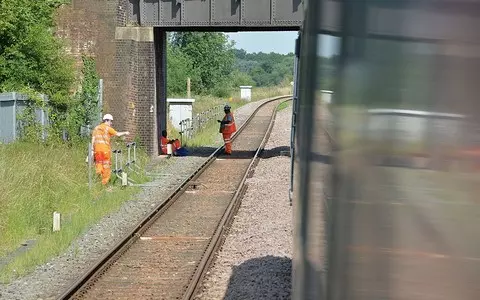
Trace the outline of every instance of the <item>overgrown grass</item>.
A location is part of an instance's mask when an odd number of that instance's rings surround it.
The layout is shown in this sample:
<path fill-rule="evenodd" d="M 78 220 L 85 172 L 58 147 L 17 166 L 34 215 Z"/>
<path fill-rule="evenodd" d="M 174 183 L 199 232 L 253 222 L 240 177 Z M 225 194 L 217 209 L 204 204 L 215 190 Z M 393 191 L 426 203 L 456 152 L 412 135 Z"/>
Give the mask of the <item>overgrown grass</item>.
<path fill-rule="evenodd" d="M 194 148 L 205 146 L 219 146 L 218 137 L 220 136 L 219 129 L 219 125 L 215 119 L 208 122 L 204 128 L 195 134 L 195 136 L 190 139 L 185 139 L 184 142 L 185 147 Z M 238 99 L 232 99 L 229 101 L 215 104 L 210 107 L 215 106 L 220 104 L 227 103 L 231 106 L 233 111 L 249 102 Z"/>
<path fill-rule="evenodd" d="M 291 95 L 293 92 L 293 88 L 292 86 L 288 84 L 289 85 L 283 85 L 272 87 L 268 87 L 252 88 L 252 101 L 256 101 L 264 99 L 282 95 Z"/>
<path fill-rule="evenodd" d="M 248 101 L 240 99 L 240 91 L 237 92 L 232 92 L 232 96 L 226 99 L 210 96 L 201 96 L 195 97 L 195 100 L 193 108 L 193 113 L 196 114 L 218 105 L 222 105 L 227 103 L 232 107 L 233 111 L 238 108 L 248 103 Z M 191 148 L 206 146 L 219 145 L 218 140 L 219 134 L 218 130 L 219 128 L 216 120 L 212 120 L 205 128 L 196 134 L 193 138 L 184 140 L 184 145 Z M 270 87 L 252 88 L 252 101 L 256 101 L 282 95 L 287 95 L 292 93 L 292 87 L 289 85 L 284 85 L 282 86 Z M 170 129 L 168 134 L 177 137 L 180 136 L 177 130 Z M 285 107 L 289 105 L 286 102 Z"/>
<path fill-rule="evenodd" d="M 219 125 L 215 120 L 208 123 L 206 127 L 200 131 L 192 138 L 184 141 L 185 146 L 191 148 L 196 148 L 204 146 L 220 146 L 219 138 L 221 135 L 219 132 Z"/>
<path fill-rule="evenodd" d="M 213 107 L 218 105 L 222 105 L 227 103 L 233 106 L 238 107 L 248 102 L 240 99 L 240 90 L 236 89 L 231 92 L 229 97 L 223 98 L 207 95 L 192 95 L 191 97 L 196 100 L 193 105 L 193 113 L 196 114 L 207 110 Z M 292 94 L 293 92 L 293 86 L 285 84 L 280 86 L 268 87 L 252 87 L 252 101 L 256 101 L 276 96 Z M 181 98 L 185 97 L 185 95 L 170 95 L 169 98 Z"/>
<path fill-rule="evenodd" d="M 277 112 L 287 108 L 291 103 L 292 102 L 287 101 L 289 102 L 282 102 L 277 108 Z"/>
<path fill-rule="evenodd" d="M 0 174 L 2 179 L 0 186 L 0 259 L 7 257 L 11 258 L 6 266 L 0 268 L 0 281 L 6 282 L 31 270 L 37 265 L 44 263 L 49 259 L 62 252 L 83 232 L 105 215 L 118 209 L 124 201 L 132 199 L 132 195 L 138 192 L 138 188 L 131 187 L 120 189 L 118 182 L 112 192 L 107 192 L 101 185 L 93 172 L 95 183 L 91 190 L 88 186 L 88 167 L 85 161 L 87 150 L 86 144 L 82 144 L 71 146 L 60 144 L 50 146 L 20 142 L 7 145 L 0 145 Z M 34 246 L 28 251 L 17 256 L 11 255 L 25 240 L 35 240 Z M 61 232 L 52 232 L 53 215 L 55 211 L 61 213 Z M 138 159 L 143 165 L 148 161 L 145 152 L 139 151 Z M 146 176 L 133 176 L 137 182 L 146 181 Z"/>

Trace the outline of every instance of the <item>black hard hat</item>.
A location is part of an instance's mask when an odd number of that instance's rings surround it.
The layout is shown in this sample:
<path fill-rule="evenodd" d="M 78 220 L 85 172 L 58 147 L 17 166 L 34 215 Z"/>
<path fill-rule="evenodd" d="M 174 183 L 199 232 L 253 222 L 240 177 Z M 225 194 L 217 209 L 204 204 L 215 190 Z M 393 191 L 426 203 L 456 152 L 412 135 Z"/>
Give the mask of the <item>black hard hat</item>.
<path fill-rule="evenodd" d="M 224 110 L 227 111 L 225 110 L 230 110 L 231 108 L 228 104 L 224 106 Z"/>

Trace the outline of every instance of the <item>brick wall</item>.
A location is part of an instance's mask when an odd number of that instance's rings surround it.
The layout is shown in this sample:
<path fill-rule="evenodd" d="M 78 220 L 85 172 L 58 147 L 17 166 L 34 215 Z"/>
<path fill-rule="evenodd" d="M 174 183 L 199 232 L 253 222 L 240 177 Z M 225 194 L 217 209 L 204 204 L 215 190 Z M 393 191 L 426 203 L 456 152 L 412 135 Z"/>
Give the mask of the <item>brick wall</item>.
<path fill-rule="evenodd" d="M 155 104 L 156 100 L 155 95 L 155 63 L 154 42 L 140 42 L 137 44 L 138 50 L 138 67 L 137 82 L 138 88 L 137 92 L 138 98 L 138 112 L 135 120 L 142 134 L 140 135 L 149 153 L 154 153 L 159 150 L 156 147 L 156 115 Z"/>
<path fill-rule="evenodd" d="M 154 52 L 154 46 L 153 42 L 139 42 L 131 40 L 117 40 L 116 44 L 117 48 L 114 71 L 115 77 L 113 81 L 114 87 L 112 91 L 111 111 L 118 121 L 115 122 L 115 126 L 123 125 L 125 129 L 132 133 L 132 137 L 139 136 L 142 143 L 150 154 L 154 154 L 156 150 L 155 97 L 155 75 Z"/>
<path fill-rule="evenodd" d="M 72 0 L 72 4 L 61 7 L 58 12 L 57 21 L 57 34 L 67 42 L 67 51 L 76 57 L 78 66 L 81 67 L 81 54 L 87 54 L 96 58 L 97 68 L 100 77 L 104 79 L 104 113 L 112 113 L 114 117 L 114 128 L 122 131 L 127 130 L 131 132 L 130 140 L 136 136 L 140 137 L 142 145 L 146 147 L 149 154 L 157 154 L 155 109 L 151 113 L 151 106 L 155 107 L 155 72 L 154 43 L 131 40 L 115 40 L 115 30 L 117 26 L 127 26 L 129 0 Z"/>

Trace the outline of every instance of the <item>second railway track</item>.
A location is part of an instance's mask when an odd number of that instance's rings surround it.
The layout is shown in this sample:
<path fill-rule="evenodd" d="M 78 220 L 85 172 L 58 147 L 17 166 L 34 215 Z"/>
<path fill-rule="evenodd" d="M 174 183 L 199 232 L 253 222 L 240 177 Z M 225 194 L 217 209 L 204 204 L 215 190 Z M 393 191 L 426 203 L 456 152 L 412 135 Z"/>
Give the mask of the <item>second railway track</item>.
<path fill-rule="evenodd" d="M 193 174 L 180 186 L 174 194 L 159 206 L 81 278 L 62 295 L 60 299 L 188 299 L 195 295 L 196 289 L 222 241 L 223 235 L 239 204 L 244 188 L 244 181 L 253 168 L 257 157 L 268 139 L 273 123 L 278 104 L 290 97 L 278 97 L 266 102 L 259 107 L 238 131 L 233 140 L 233 154 L 229 156 L 219 156 L 221 148 L 209 157 L 202 167 Z"/>

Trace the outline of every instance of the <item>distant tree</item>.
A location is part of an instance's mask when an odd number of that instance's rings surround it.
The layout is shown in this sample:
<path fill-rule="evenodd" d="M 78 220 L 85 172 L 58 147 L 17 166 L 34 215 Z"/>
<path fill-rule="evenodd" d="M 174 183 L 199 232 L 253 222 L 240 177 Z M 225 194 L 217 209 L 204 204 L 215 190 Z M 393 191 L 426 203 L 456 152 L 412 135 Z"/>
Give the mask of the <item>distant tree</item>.
<path fill-rule="evenodd" d="M 175 48 L 170 45 L 167 48 L 167 86 L 169 94 L 180 95 L 184 95 L 186 92 L 186 86 L 187 78 L 191 78 L 191 82 L 199 82 L 199 76 L 194 70 L 191 62 L 186 55 L 183 54 L 179 48 Z"/>
<path fill-rule="evenodd" d="M 192 82 L 192 89 L 199 93 L 206 93 L 215 89 L 217 85 L 228 84 L 228 80 L 234 68 L 235 54 L 233 48 L 233 43 L 228 41 L 227 36 L 223 33 L 210 33 L 188 32 L 177 32 L 172 34 L 171 39 L 171 46 L 176 53 L 181 53 L 191 64 L 191 69 L 196 76 Z"/>
<path fill-rule="evenodd" d="M 247 52 L 243 49 L 234 49 L 235 57 L 238 59 L 245 59 L 247 55 Z"/>
<path fill-rule="evenodd" d="M 258 61 L 252 60 L 237 59 L 235 64 L 235 66 L 238 71 L 243 72 L 249 74 L 251 70 L 257 66 L 261 65 L 260 64 Z"/>
<path fill-rule="evenodd" d="M 272 73 L 272 72 L 274 68 L 274 61 L 272 60 L 268 60 L 270 61 L 265 61 L 262 63 L 261 64 L 261 68 L 267 73 Z"/>
<path fill-rule="evenodd" d="M 257 86 L 266 86 L 270 85 L 270 83 L 269 74 L 265 72 L 265 71 L 262 67 L 258 66 L 251 70 L 250 74 L 252 78 L 255 82 Z"/>
<path fill-rule="evenodd" d="M 291 81 L 293 77 L 293 68 L 294 56 L 292 52 L 286 55 L 272 52 L 267 54 L 262 52 L 254 53 L 246 53 L 243 49 L 243 51 L 237 49 L 235 52 L 236 56 L 236 67 L 239 71 L 247 73 L 253 80 L 256 86 L 271 86 L 280 84 L 283 81 Z"/>
<path fill-rule="evenodd" d="M 255 85 L 255 81 L 251 78 L 251 76 L 246 73 L 242 72 L 238 71 L 240 70 L 236 70 L 232 72 L 231 77 L 231 86 L 236 88 L 237 87 L 244 85 L 248 86 L 252 86 Z"/>

